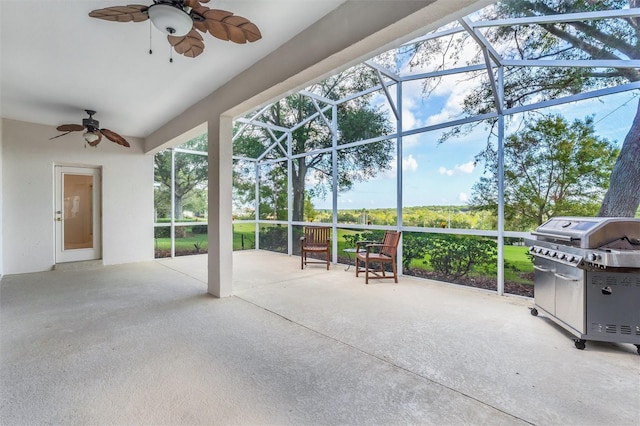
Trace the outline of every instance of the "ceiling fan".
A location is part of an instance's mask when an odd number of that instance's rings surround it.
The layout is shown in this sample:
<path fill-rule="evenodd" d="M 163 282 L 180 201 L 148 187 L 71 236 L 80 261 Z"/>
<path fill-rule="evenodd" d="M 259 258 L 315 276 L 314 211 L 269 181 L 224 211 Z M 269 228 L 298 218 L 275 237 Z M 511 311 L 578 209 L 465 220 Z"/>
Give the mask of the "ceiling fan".
<path fill-rule="evenodd" d="M 150 19 L 157 29 L 168 35 L 168 41 L 177 53 L 188 57 L 195 58 L 203 52 L 204 48 L 203 38 L 198 31 L 204 33 L 209 32 L 212 36 L 224 40 L 242 44 L 259 40 L 262 36 L 257 26 L 245 18 L 224 10 L 212 9 L 202 5 L 210 0 L 154 0 L 151 6 L 138 5 L 115 6 L 95 10 L 89 13 L 90 17 L 117 22 L 141 22 Z"/>
<path fill-rule="evenodd" d="M 82 131 L 86 129 L 86 131 L 83 135 L 83 137 L 89 146 L 95 147 L 100 143 L 103 135 L 111 141 L 126 147 L 130 147 L 130 144 L 120 135 L 108 129 L 100 129 L 98 120 L 93 119 L 93 115 L 96 114 L 96 111 L 90 110 L 85 110 L 90 117 L 82 119 L 82 125 L 76 124 L 64 124 L 57 127 L 57 130 L 65 133 L 48 139 L 51 140 L 68 134 L 75 131 Z"/>

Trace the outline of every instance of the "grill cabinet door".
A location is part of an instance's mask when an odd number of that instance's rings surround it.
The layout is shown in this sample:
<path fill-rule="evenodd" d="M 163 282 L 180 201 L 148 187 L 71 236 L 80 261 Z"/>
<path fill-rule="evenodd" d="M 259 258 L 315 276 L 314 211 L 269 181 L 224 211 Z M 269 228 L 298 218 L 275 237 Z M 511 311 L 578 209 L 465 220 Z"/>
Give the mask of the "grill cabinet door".
<path fill-rule="evenodd" d="M 555 262 L 545 258 L 535 257 L 534 268 L 534 281 L 535 285 L 534 290 L 535 303 L 538 307 L 543 309 L 552 315 L 555 315 L 556 306 L 555 305 L 556 292 L 555 287 L 555 279 L 556 266 Z"/>
<path fill-rule="evenodd" d="M 581 334 L 586 334 L 585 319 L 585 292 L 584 271 L 569 265 L 558 264 L 557 268 L 556 279 L 556 317 Z"/>

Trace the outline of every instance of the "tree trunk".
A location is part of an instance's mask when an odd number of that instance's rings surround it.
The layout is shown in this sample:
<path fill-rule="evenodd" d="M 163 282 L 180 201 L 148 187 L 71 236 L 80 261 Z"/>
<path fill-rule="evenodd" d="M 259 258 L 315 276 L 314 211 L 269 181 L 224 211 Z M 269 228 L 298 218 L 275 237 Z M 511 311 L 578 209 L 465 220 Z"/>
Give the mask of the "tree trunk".
<path fill-rule="evenodd" d="M 298 158 L 298 166 L 297 173 L 294 172 L 292 179 L 293 192 L 292 221 L 304 221 L 304 205 L 305 181 L 307 170 L 304 158 Z"/>
<path fill-rule="evenodd" d="M 184 218 L 183 214 L 182 203 L 182 197 L 176 195 L 174 198 L 174 215 L 175 215 L 174 219 L 179 220 L 177 219 L 182 219 Z"/>
<path fill-rule="evenodd" d="M 640 102 L 632 125 L 625 139 L 610 178 L 609 188 L 603 200 L 598 216 L 605 217 L 634 217 L 640 204 Z"/>

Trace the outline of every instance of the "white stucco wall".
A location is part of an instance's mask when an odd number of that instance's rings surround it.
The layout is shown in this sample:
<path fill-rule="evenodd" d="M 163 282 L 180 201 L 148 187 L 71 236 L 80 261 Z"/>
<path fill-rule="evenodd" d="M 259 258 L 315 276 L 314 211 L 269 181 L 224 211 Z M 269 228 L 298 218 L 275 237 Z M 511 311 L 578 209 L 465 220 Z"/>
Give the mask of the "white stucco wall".
<path fill-rule="evenodd" d="M 0 190 L 0 277 L 4 274 L 3 249 L 3 226 L 1 226 L 3 222 L 3 203 L 4 197 Z M 3 120 L 0 119 L 0 188 L 3 188 L 3 130 Z"/>
<path fill-rule="evenodd" d="M 4 274 L 10 274 L 50 270 L 55 263 L 54 242 L 54 165 L 78 165 L 102 167 L 102 257 L 105 265 L 143 261 L 153 259 L 153 156 L 144 154 L 142 140 L 126 137 L 132 148 L 122 147 L 105 139 L 95 148 L 84 148 L 84 142 L 80 133 L 75 133 L 53 140 L 48 139 L 58 134 L 54 127 L 3 119 L 2 132 L 2 220 L 2 264 Z"/>

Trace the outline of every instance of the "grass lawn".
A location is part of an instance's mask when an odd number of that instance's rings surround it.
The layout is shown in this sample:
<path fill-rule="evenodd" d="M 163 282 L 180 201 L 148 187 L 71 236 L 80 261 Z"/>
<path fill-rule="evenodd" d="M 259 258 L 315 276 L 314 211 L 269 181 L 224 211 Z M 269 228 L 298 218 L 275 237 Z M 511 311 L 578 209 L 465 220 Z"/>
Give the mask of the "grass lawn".
<path fill-rule="evenodd" d="M 192 251 L 195 255 L 196 250 L 195 245 L 198 245 L 201 251 L 206 251 L 207 247 L 207 234 L 199 234 L 184 238 L 176 238 L 175 243 L 176 251 Z M 155 245 L 156 250 L 170 250 L 171 246 L 171 242 L 170 238 L 156 238 Z"/>

